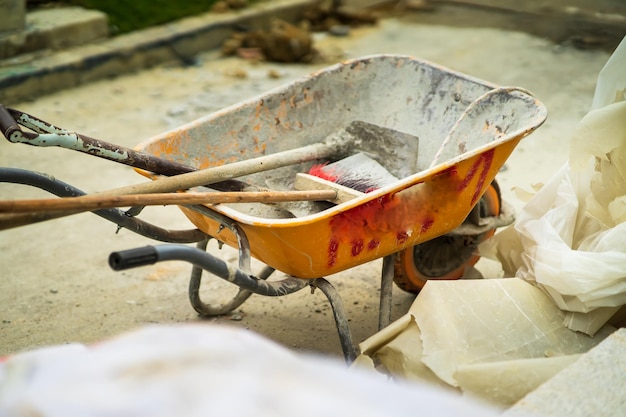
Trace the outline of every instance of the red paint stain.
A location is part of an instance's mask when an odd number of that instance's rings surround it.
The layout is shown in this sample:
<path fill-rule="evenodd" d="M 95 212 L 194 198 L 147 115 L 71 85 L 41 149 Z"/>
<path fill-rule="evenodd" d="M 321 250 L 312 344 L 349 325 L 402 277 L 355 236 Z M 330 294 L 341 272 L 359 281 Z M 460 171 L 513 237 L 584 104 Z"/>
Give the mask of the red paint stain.
<path fill-rule="evenodd" d="M 482 157 L 479 157 L 473 164 L 467 174 L 461 181 L 461 182 L 458 187 L 458 191 L 461 192 L 467 187 L 478 171 L 479 168 L 482 162 Z"/>
<path fill-rule="evenodd" d="M 480 169 L 478 184 L 472 199 L 472 204 L 475 204 L 480 196 L 480 191 L 484 184 L 494 157 L 495 149 L 490 149 L 479 156 L 479 157 L 472 165 L 468 173 L 462 180 L 458 188 L 459 192 L 463 191 L 469 185 Z"/>
<path fill-rule="evenodd" d="M 426 218 L 422 223 L 421 227 L 420 232 L 423 233 L 427 232 L 432 226 L 434 223 L 434 219 L 430 218 Z"/>
<path fill-rule="evenodd" d="M 365 248 L 365 242 L 368 241 L 367 246 L 368 250 L 372 250 L 376 248 L 380 245 L 380 240 L 370 238 L 374 232 L 377 234 L 386 231 L 389 226 L 385 220 L 386 216 L 390 215 L 389 211 L 396 207 L 399 203 L 394 200 L 393 195 L 386 195 L 363 204 L 341 213 L 331 219 L 331 226 L 333 235 L 329 243 L 328 252 L 328 266 L 331 267 L 336 264 L 341 241 L 350 245 L 350 252 L 353 257 L 360 255 Z"/>
<path fill-rule="evenodd" d="M 375 239 L 373 239 L 368 242 L 367 249 L 371 251 L 379 247 L 380 243 L 381 242 Z"/>
<path fill-rule="evenodd" d="M 334 232 L 340 235 L 348 236 L 354 233 L 363 233 L 364 228 L 372 228 L 383 227 L 386 214 L 400 203 L 394 201 L 393 195 L 385 195 L 378 198 L 343 212 L 334 217 L 331 221 L 331 226 Z"/>
<path fill-rule="evenodd" d="M 480 196 L 480 191 L 483 189 L 489 169 L 492 163 L 495 151 L 496 150 L 492 149 L 482 154 L 480 160 L 484 161 L 483 169 L 482 170 L 473 196 L 471 202 L 472 205 L 476 204 Z"/>
<path fill-rule="evenodd" d="M 452 166 L 440 172 L 442 173 L 438 175 L 451 176 L 457 176 L 458 174 L 458 170 L 456 165 L 454 166 Z"/>
<path fill-rule="evenodd" d="M 329 244 L 328 253 L 328 266 L 331 267 L 335 265 L 337 259 L 337 255 L 339 246 L 339 243 L 335 240 L 331 240 Z"/>
<path fill-rule="evenodd" d="M 409 234 L 408 233 L 404 231 L 401 231 L 396 234 L 396 243 L 400 245 L 404 243 L 408 240 L 409 236 Z"/>
<path fill-rule="evenodd" d="M 364 241 L 361 239 L 357 239 L 352 242 L 351 251 L 352 256 L 356 256 L 360 254 L 363 251 L 364 247 Z"/>

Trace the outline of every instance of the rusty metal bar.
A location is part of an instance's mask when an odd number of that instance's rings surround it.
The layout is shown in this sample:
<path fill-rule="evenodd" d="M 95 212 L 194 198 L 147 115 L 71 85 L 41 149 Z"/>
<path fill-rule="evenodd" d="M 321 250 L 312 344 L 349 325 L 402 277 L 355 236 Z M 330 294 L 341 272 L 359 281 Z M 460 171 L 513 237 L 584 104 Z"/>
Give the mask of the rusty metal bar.
<path fill-rule="evenodd" d="M 80 152 L 165 176 L 172 176 L 196 171 L 196 168 L 118 145 L 113 144 L 60 128 L 38 118 L 15 109 L 0 106 L 0 128 L 3 134 L 10 142 L 27 144 L 35 146 L 46 147 L 55 146 Z M 247 184 L 237 180 L 227 180 L 211 184 L 211 188 L 221 191 L 241 191 Z M 19 125 L 29 128 L 36 133 L 22 131 Z"/>

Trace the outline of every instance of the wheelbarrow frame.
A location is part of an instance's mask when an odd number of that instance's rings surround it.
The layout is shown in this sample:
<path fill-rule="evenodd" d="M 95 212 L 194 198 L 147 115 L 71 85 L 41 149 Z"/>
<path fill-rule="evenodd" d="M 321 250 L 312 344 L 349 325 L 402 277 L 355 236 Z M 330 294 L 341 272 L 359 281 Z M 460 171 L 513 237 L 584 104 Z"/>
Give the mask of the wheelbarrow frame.
<path fill-rule="evenodd" d="M 256 233 L 255 224 L 227 215 L 233 211 L 201 205 L 180 206 L 195 225 L 207 223 L 210 233 L 205 230 L 170 231 L 153 226 L 134 217 L 140 210 L 131 209 L 128 213 L 113 209 L 94 212 L 122 227 L 150 238 L 164 242 L 177 243 L 197 242 L 197 248 L 176 244 L 168 244 L 111 253 L 109 261 L 112 268 L 118 270 L 170 260 L 184 260 L 193 264 L 189 288 L 189 299 L 194 309 L 202 316 L 212 316 L 226 314 L 241 305 L 253 293 L 268 296 L 283 296 L 299 291 L 305 287 L 318 288 L 324 293 L 330 303 L 346 361 L 351 362 L 357 354 L 341 299 L 334 287 L 323 276 L 375 259 L 383 258 L 379 315 L 379 329 L 389 324 L 391 317 L 391 301 L 394 273 L 394 245 L 388 242 L 381 256 L 359 259 L 339 265 L 324 264 L 326 273 L 311 272 L 314 276 L 290 276 L 278 281 L 268 281 L 276 266 L 268 266 L 256 276 L 250 269 L 251 251 L 250 233 Z M 484 172 L 471 191 L 458 172 L 467 171 L 467 178 L 472 178 L 480 167 L 474 162 L 469 162 L 459 153 L 438 161 L 438 169 L 429 168 L 411 177 L 410 181 L 369 196 L 330 211 L 336 212 L 347 209 L 357 209 L 364 204 L 374 204 L 388 194 L 400 196 L 412 187 L 419 187 L 427 179 L 422 173 L 426 171 L 433 176 L 458 176 L 461 181 L 455 195 L 462 191 L 467 194 L 466 199 L 471 200 L 469 214 L 465 220 L 461 218 L 443 222 L 441 228 L 430 232 L 422 227 L 425 239 L 443 234 L 478 234 L 510 223 L 514 217 L 505 208 L 499 216 L 486 219 L 481 217 L 477 209 L 479 200 L 495 174 Z M 4 113 L 0 113 L 4 135 L 13 142 L 23 142 L 46 147 L 56 140 L 62 141 L 71 138 L 81 145 L 81 151 L 115 160 L 145 171 L 154 170 L 150 160 L 144 161 L 131 154 L 98 147 L 98 141 L 57 127 L 25 114 L 12 110 L 11 115 L 19 115 L 18 120 L 13 120 Z M 45 175 L 23 170 L 1 169 L 0 182 L 11 182 L 34 186 L 61 196 L 84 195 L 82 191 Z M 541 107 L 534 116 L 534 125 L 526 127 L 500 142 L 482 145 L 468 153 L 480 160 L 483 152 L 503 163 L 519 141 L 544 121 L 546 111 Z M 214 306 L 203 302 L 200 295 L 203 270 L 237 285 L 239 292 L 226 304 Z M 206 251 L 207 243 L 213 237 L 238 249 L 239 265 L 235 268 Z M 172 174 L 194 170 L 179 161 Z M 363 61 L 345 65 L 355 68 L 366 66 L 376 59 L 370 58 Z M 276 226 L 291 226 L 289 221 L 276 220 L 264 222 Z M 419 242 L 405 240 L 396 250 L 402 250 Z M 314 227 L 312 215 L 307 221 L 297 221 L 299 226 Z M 31 128 L 35 133 L 21 131 L 19 124 Z M 403 57 L 398 65 L 415 61 Z M 495 87 L 485 82 L 482 88 L 488 89 Z M 456 190 L 447 190 L 445 196 L 453 195 Z M 280 267 L 280 271 L 290 274 L 290 270 Z M 330 221 L 322 215 L 318 215 L 325 223 Z M 424 200 L 422 195 L 415 202 Z M 442 197 L 430 204 L 435 205 Z M 412 194 L 403 194 L 410 199 Z"/>
<path fill-rule="evenodd" d="M 313 290 L 318 288 L 324 293 L 331 307 L 345 360 L 349 363 L 356 358 L 357 350 L 352 338 L 341 297 L 332 284 L 322 277 L 314 280 L 290 277 L 277 281 L 266 281 L 276 269 L 267 266 L 257 275 L 252 274 L 249 243 L 244 233 L 236 222 L 201 205 L 194 205 L 187 208 L 213 218 L 231 231 L 237 238 L 239 245 L 238 267 L 234 268 L 219 258 L 205 251 L 211 237 L 198 229 L 178 230 L 164 229 L 134 216 L 140 213 L 113 209 L 94 210 L 93 213 L 123 228 L 148 238 L 168 244 L 111 253 L 109 263 L 114 270 L 121 270 L 171 260 L 187 261 L 193 265 L 189 281 L 188 296 L 191 305 L 201 317 L 212 317 L 228 314 L 245 302 L 252 293 L 267 296 L 287 296 L 308 286 Z M 22 169 L 0 167 L 0 182 L 18 184 L 39 188 L 60 197 L 72 197 L 86 195 L 84 191 L 46 174 Z M 230 282 L 240 290 L 225 304 L 212 305 L 203 301 L 200 294 L 203 273 L 205 270 L 220 278 Z M 387 275 L 382 288 L 386 288 L 381 294 L 381 311 L 379 321 L 381 329 L 389 323 L 391 310 L 391 288 L 393 281 L 393 268 L 390 275 Z M 196 242 L 195 248 L 183 244 Z"/>
<path fill-rule="evenodd" d="M 193 265 L 189 281 L 188 296 L 191 305 L 201 317 L 212 317 L 228 314 L 241 305 L 253 294 L 276 297 L 292 294 L 308 286 L 313 291 L 319 288 L 330 303 L 344 358 L 349 364 L 357 357 L 358 349 L 354 343 L 341 297 L 333 285 L 323 277 L 315 279 L 303 279 L 290 276 L 278 281 L 267 280 L 276 270 L 268 265 L 256 275 L 252 273 L 250 247 L 246 234 L 235 221 L 202 205 L 194 205 L 186 207 L 218 222 L 238 239 L 238 266 L 234 267 L 206 251 L 207 245 L 212 237 L 197 229 L 181 230 L 164 229 L 135 217 L 136 213 L 114 209 L 105 209 L 92 212 L 97 215 L 135 233 L 167 244 L 115 252 L 110 255 L 109 263 L 113 270 L 121 270 L 153 264 L 157 262 L 176 260 L 189 262 Z M 0 182 L 19 184 L 36 187 L 61 197 L 69 197 L 85 195 L 83 191 L 69 184 L 45 174 L 22 169 L 0 167 Z M 378 330 L 386 327 L 391 321 L 392 294 L 394 275 L 394 254 L 383 257 L 379 303 Z M 202 300 L 200 290 L 204 270 L 234 285 L 240 290 L 229 301 L 220 305 L 212 305 Z M 509 213 L 487 219 L 478 217 L 474 210 L 465 224 L 450 233 L 471 234 L 485 231 L 510 222 L 511 217 Z M 184 244 L 197 242 L 195 248 Z"/>
<path fill-rule="evenodd" d="M 137 146 L 145 152 L 203 169 L 243 160 L 258 154 L 271 154 L 318 142 L 356 119 L 408 133 L 419 138 L 418 166 L 413 174 L 402 177 L 399 181 L 349 201 L 310 215 L 278 218 L 239 210 L 241 206 L 217 205 L 209 208 L 236 220 L 246 232 L 251 242 L 254 257 L 290 275 L 311 279 L 336 273 L 410 247 L 449 232 L 461 224 L 521 139 L 532 132 L 545 118 L 545 107 L 528 92 L 516 87 L 501 87 L 434 64 L 407 56 L 375 55 L 337 64 L 263 95 L 227 108 L 146 140 Z M 236 248 L 236 238 L 211 218 L 183 208 L 183 212 L 198 228 Z M 310 168 L 311 163 L 303 163 L 244 178 L 261 185 L 275 176 L 291 177 Z M 469 108 L 473 111 L 464 118 L 456 135 L 451 135 Z M 372 95 L 382 103 L 372 104 Z M 325 109 L 324 117 L 318 117 L 321 109 Z"/>

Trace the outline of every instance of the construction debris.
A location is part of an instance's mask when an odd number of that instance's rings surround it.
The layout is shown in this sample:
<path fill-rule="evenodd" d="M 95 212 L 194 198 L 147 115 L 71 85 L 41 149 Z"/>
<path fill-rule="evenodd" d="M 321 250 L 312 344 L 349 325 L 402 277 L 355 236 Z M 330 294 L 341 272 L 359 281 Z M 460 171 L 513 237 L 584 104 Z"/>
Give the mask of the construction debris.
<path fill-rule="evenodd" d="M 355 364 L 374 368 L 397 379 L 408 379 L 431 383 L 478 397 L 503 407 L 510 406 L 573 362 L 613 332 L 615 328 L 607 325 L 600 329 L 593 338 L 564 327 L 559 310 L 545 293 L 519 278 L 447 281 L 428 281 L 407 314 L 360 345 L 362 353 Z"/>
<path fill-rule="evenodd" d="M 236 10 L 244 8 L 248 6 L 248 0 L 223 0 L 217 2 L 212 6 L 211 11 L 215 13 L 224 13 L 232 10 Z"/>
<path fill-rule="evenodd" d="M 280 19 L 273 19 L 270 26 L 269 30 L 257 30 L 246 32 L 239 32 L 234 34 L 222 44 L 222 54 L 229 56 L 235 54 L 248 59 L 278 62 L 310 62 L 314 56 L 313 40 L 310 32 Z"/>
<path fill-rule="evenodd" d="M 330 4 L 321 4 L 308 10 L 303 17 L 303 22 L 310 27 L 310 30 L 316 32 L 325 32 L 336 26 L 342 26 L 355 27 L 363 25 L 372 25 L 377 23 L 380 17 L 379 13 L 373 10 L 346 6 L 337 6 Z"/>
<path fill-rule="evenodd" d="M 256 30 L 244 28 L 223 42 L 221 51 L 223 55 L 228 56 L 236 55 L 242 58 L 250 60 L 263 60 L 277 62 L 310 62 L 318 55 L 313 45 L 313 32 L 326 32 L 333 36 L 348 36 L 352 27 L 376 24 L 379 18 L 379 14 L 373 10 L 344 6 L 338 6 L 331 2 L 325 2 L 317 5 L 306 11 L 300 23 L 294 25 L 279 19 L 273 19 L 269 28 Z M 228 6 L 224 5 L 219 9 Z"/>

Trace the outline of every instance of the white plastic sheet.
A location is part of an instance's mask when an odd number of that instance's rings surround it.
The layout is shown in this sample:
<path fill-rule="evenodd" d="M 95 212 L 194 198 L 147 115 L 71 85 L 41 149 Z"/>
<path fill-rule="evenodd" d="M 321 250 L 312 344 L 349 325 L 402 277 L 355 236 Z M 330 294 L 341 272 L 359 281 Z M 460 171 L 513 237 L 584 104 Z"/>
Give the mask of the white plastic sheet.
<path fill-rule="evenodd" d="M 406 315 L 361 344 L 362 355 L 357 359 L 357 364 L 373 366 L 397 378 L 417 380 L 432 383 L 465 393 L 502 406 L 510 406 L 571 363 L 614 331 L 613 326 L 604 326 L 593 338 L 563 326 L 561 312 L 544 292 L 529 283 L 517 278 L 447 281 L 429 281 L 420 293 Z"/>
<path fill-rule="evenodd" d="M 613 55 L 601 73 L 594 100 L 594 108 L 581 121 L 572 138 L 569 161 L 528 201 L 514 224 L 481 246 L 481 254 L 501 261 L 506 276 L 517 276 L 535 284 L 549 294 L 559 308 L 566 312 L 564 323 L 570 328 L 592 335 L 626 303 L 626 100 L 626 38 Z"/>
<path fill-rule="evenodd" d="M 618 46 L 601 71 L 599 75 L 592 104 L 592 109 L 598 109 L 615 102 L 626 100 L 626 76 L 623 74 L 626 67 L 626 42 L 624 39 Z"/>

